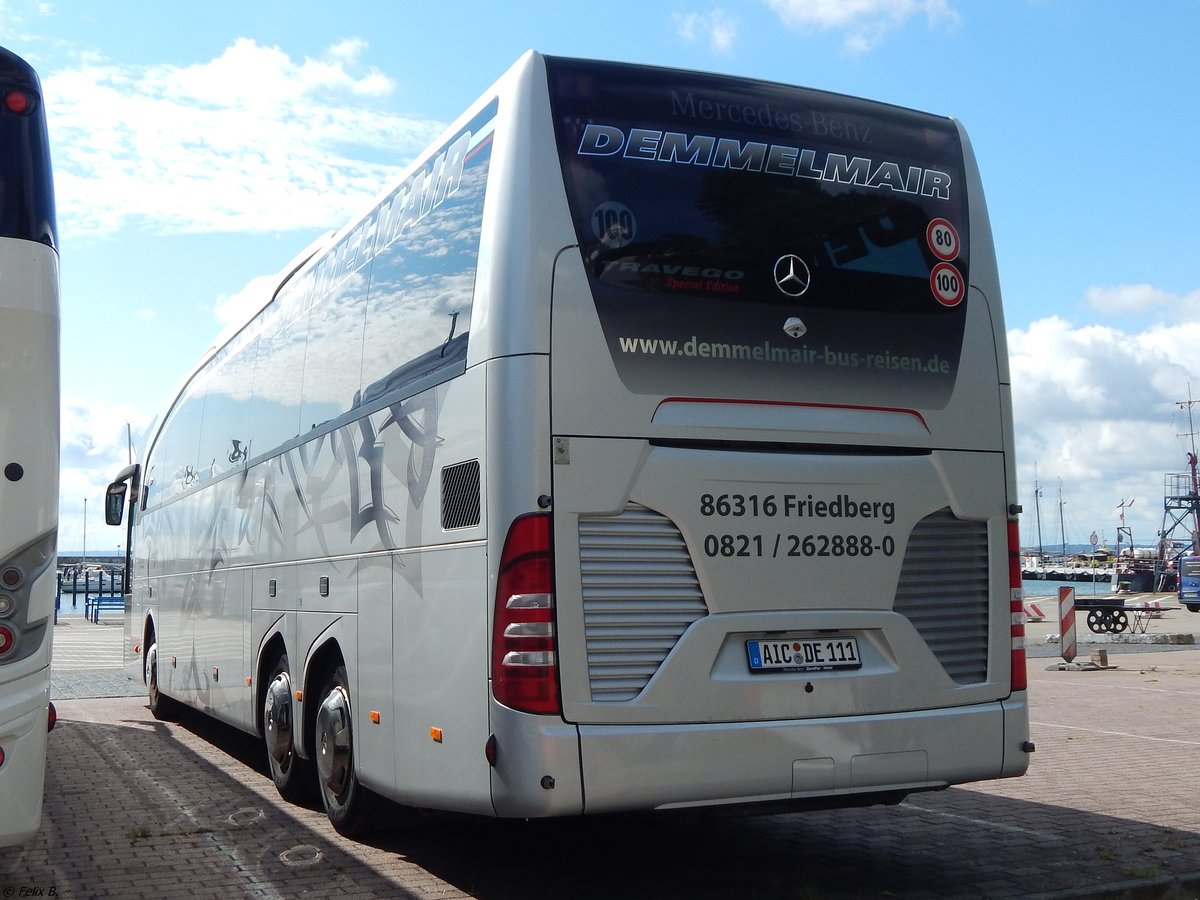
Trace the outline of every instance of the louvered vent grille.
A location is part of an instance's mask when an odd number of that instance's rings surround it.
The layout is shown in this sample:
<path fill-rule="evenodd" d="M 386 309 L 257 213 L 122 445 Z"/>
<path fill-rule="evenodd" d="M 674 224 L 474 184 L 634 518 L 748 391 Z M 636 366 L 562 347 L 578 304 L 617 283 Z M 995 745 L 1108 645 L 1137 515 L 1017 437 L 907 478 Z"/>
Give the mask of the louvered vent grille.
<path fill-rule="evenodd" d="M 953 680 L 962 685 L 985 682 L 987 674 L 989 608 L 988 595 L 988 544 L 986 523 L 959 520 L 946 508 L 926 517 L 916 525 L 910 536 L 895 599 L 894 610 L 908 618 Z"/>
<path fill-rule="evenodd" d="M 580 516 L 579 537 L 586 646 L 592 700 L 597 701 L 624 701 L 636 698 L 690 624 L 708 613 L 686 545 L 676 526 L 661 514 L 636 504 L 629 504 L 619 516 Z"/>
<path fill-rule="evenodd" d="M 480 523 L 480 466 L 477 459 L 446 467 L 441 470 L 442 528 L 447 530 L 475 526 Z"/>

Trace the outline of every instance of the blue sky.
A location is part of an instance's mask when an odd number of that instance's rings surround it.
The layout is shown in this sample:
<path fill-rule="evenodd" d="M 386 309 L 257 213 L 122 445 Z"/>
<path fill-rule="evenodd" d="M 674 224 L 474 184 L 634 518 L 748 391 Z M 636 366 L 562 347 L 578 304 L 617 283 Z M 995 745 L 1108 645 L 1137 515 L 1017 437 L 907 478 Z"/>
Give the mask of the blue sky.
<path fill-rule="evenodd" d="M 1192 159 L 1198 147 L 1200 5 L 1181 0 L 1137 4 L 1107 0 L 760 0 L 570 3 L 529 0 L 516 6 L 478 2 L 231 2 L 212 0 L 200 7 L 118 0 L 0 0 L 0 44 L 28 59 L 41 72 L 52 133 L 62 257 L 63 381 L 62 548 L 80 547 L 86 496 L 89 548 L 114 551 L 122 536 L 100 524 L 102 488 L 125 461 L 125 422 L 132 424 L 136 444 L 192 363 L 275 272 L 317 235 L 342 224 L 385 188 L 433 137 L 527 49 L 731 73 L 864 96 L 956 117 L 965 122 L 981 166 L 995 234 L 1007 312 L 1026 541 L 1037 541 L 1032 517 L 1034 468 L 1044 488 L 1043 529 L 1047 544 L 1057 542 L 1060 480 L 1068 542 L 1115 538 L 1119 502 L 1137 498 L 1125 515 L 1138 543 L 1151 541 L 1163 522 L 1163 474 L 1184 471 L 1190 426 L 1180 402 L 1200 395 L 1194 348 L 1200 346 L 1200 275 L 1196 248 L 1200 185 Z"/>

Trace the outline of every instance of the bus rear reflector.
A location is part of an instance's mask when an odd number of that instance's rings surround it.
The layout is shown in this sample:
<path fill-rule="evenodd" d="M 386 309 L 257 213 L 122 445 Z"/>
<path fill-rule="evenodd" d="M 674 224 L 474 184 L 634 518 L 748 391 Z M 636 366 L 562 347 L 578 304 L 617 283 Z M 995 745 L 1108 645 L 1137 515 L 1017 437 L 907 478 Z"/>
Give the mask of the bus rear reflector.
<path fill-rule="evenodd" d="M 1025 640 L 1025 616 L 1023 600 L 1022 575 L 1020 559 L 1020 547 L 1019 524 L 1017 520 L 1013 519 L 1008 521 L 1008 540 L 1011 630 L 1011 665 L 1010 690 L 1014 692 L 1027 690 L 1027 666 Z"/>
<path fill-rule="evenodd" d="M 555 628 L 550 515 L 538 512 L 514 520 L 505 541 L 498 573 L 491 660 L 492 692 L 497 701 L 519 711 L 540 714 L 561 714 Z"/>

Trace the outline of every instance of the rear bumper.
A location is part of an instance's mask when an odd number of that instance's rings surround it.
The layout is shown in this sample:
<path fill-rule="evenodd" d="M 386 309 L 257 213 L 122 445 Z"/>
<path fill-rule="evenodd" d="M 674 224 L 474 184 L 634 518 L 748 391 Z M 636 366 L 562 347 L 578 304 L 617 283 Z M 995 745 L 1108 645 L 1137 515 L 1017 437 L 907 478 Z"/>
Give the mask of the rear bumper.
<path fill-rule="evenodd" d="M 515 712 L 492 703 L 492 722 L 499 749 L 498 763 L 492 770 L 492 805 L 499 817 L 539 817 L 797 801 L 823 806 L 856 805 L 876 794 L 884 797 L 956 784 L 1025 774 L 1029 760 L 1027 695 L 1021 691 L 1002 701 L 945 709 L 870 716 L 821 718 L 800 721 L 669 725 L 570 725 L 560 720 Z"/>
<path fill-rule="evenodd" d="M 1029 754 L 1021 747 L 1028 739 L 1026 695 L 1018 694 L 1004 702 L 882 716 L 840 717 L 797 722 L 663 726 L 584 726 L 579 728 L 586 813 L 594 813 L 828 798 L 836 805 L 839 796 L 849 803 L 860 795 L 932 789 L 960 783 L 1024 774 Z"/>

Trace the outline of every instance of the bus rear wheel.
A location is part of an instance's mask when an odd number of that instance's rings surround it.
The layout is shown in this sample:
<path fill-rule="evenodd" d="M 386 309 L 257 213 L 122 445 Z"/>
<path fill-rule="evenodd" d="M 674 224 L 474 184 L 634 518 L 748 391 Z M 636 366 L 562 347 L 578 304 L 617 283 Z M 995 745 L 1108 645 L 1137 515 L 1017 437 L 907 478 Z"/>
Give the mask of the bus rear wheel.
<path fill-rule="evenodd" d="M 153 635 L 144 659 L 144 680 L 147 687 L 148 706 L 153 716 L 158 720 L 167 721 L 173 720 L 178 716 L 180 708 L 177 702 L 161 693 L 159 686 L 158 648 Z"/>
<path fill-rule="evenodd" d="M 370 828 L 370 793 L 356 780 L 349 684 L 345 666 L 340 664 L 330 672 L 320 692 L 321 701 L 316 716 L 315 746 L 318 781 L 322 802 L 330 822 L 339 833 L 351 837 L 363 835 Z"/>
<path fill-rule="evenodd" d="M 281 797 L 290 802 L 300 802 L 311 796 L 313 783 L 311 762 L 297 755 L 295 741 L 299 733 L 296 728 L 295 711 L 288 659 L 286 655 L 280 655 L 272 668 L 263 703 L 263 736 L 271 777 Z"/>

